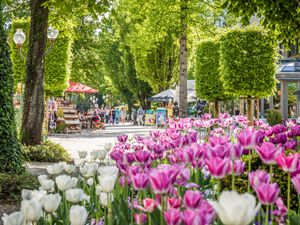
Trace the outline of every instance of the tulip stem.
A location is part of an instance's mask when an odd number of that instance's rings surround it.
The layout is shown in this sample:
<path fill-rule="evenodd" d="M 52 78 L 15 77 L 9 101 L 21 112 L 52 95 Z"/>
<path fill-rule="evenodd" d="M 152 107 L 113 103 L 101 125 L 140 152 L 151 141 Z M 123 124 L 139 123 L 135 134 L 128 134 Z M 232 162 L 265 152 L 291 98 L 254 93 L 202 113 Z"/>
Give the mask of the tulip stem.
<path fill-rule="evenodd" d="M 148 224 L 151 225 L 151 215 L 152 214 L 148 213 L 148 222 L 149 220 Z"/>
<path fill-rule="evenodd" d="M 286 224 L 290 224 L 290 220 L 289 216 L 290 212 L 290 187 L 291 173 L 288 173 L 288 180 L 287 195 L 287 204 L 288 212 L 287 210 L 288 215 L 287 213 L 288 221 L 287 221 L 288 223 Z"/>
<path fill-rule="evenodd" d="M 232 162 L 232 190 L 235 190 L 235 180 L 234 167 L 234 159 Z"/>
<path fill-rule="evenodd" d="M 261 225 L 261 209 L 259 209 L 258 212 L 258 225 Z"/>
<path fill-rule="evenodd" d="M 164 195 L 162 195 L 161 198 L 161 210 L 160 221 L 160 225 L 163 225 L 164 223 L 163 215 L 164 213 Z"/>
<path fill-rule="evenodd" d="M 134 206 L 133 193 L 133 189 L 132 187 L 131 194 L 131 224 L 134 225 L 133 218 L 134 208 L 133 204 Z"/>
<path fill-rule="evenodd" d="M 108 203 L 108 225 L 111 225 L 112 223 L 112 217 L 111 208 L 111 204 L 110 193 L 107 193 Z"/>
<path fill-rule="evenodd" d="M 249 153 L 248 168 L 248 177 L 251 171 L 251 150 L 250 148 Z M 248 178 L 248 186 L 247 190 L 250 194 L 250 182 Z"/>
<path fill-rule="evenodd" d="M 300 214 L 300 195 L 298 195 L 298 214 Z"/>
<path fill-rule="evenodd" d="M 270 183 L 272 183 L 273 175 L 273 168 L 271 164 L 270 166 Z M 271 208 L 271 222 L 273 222 L 274 217 L 272 211 L 273 213 L 273 207 L 274 207 L 272 203 Z"/>
<path fill-rule="evenodd" d="M 268 225 L 269 224 L 268 221 L 269 207 L 269 205 L 266 206 L 265 220 L 265 225 Z"/>

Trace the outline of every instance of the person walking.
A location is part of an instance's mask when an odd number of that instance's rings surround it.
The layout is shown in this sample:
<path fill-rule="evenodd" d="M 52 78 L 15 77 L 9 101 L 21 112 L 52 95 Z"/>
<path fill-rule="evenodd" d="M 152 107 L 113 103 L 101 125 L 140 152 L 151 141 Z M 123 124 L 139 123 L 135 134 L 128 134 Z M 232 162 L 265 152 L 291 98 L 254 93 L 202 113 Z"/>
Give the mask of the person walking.
<path fill-rule="evenodd" d="M 120 124 L 119 123 L 121 112 L 119 109 L 120 108 L 116 108 L 115 122 L 116 124 Z"/>
<path fill-rule="evenodd" d="M 143 111 L 142 107 L 139 107 L 138 111 L 137 112 L 137 121 L 139 126 L 144 124 L 143 118 L 144 116 L 144 109 Z"/>
<path fill-rule="evenodd" d="M 126 112 L 126 111 L 123 107 L 121 110 L 121 115 L 120 113 L 121 119 L 121 121 L 123 125 L 125 124 Z"/>
<path fill-rule="evenodd" d="M 105 115 L 104 113 L 105 117 L 105 123 L 108 124 L 109 123 L 110 115 L 110 111 L 107 107 L 105 110 Z"/>

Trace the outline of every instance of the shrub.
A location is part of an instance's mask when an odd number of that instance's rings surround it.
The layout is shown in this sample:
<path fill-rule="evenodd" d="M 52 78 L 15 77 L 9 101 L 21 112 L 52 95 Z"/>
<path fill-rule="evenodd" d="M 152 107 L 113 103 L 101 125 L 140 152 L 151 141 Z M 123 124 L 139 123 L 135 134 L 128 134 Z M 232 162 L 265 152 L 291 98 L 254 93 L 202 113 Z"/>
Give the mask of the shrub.
<path fill-rule="evenodd" d="M 39 183 L 36 176 L 33 175 L 29 173 L 23 173 L 19 175 L 15 174 L 0 173 L 0 204 L 5 203 L 5 204 L 12 203 L 20 202 L 21 200 L 21 193 L 22 189 L 38 189 L 39 185 Z"/>
<path fill-rule="evenodd" d="M 51 141 L 47 141 L 43 143 L 43 144 L 35 146 L 23 146 L 23 153 L 26 161 L 51 162 L 70 161 L 69 155 L 65 149 L 60 145 L 52 142 Z"/>
<path fill-rule="evenodd" d="M 282 122 L 282 115 L 278 110 L 270 109 L 271 110 L 267 110 L 266 115 L 267 122 L 272 126 L 277 124 L 281 124 Z"/>

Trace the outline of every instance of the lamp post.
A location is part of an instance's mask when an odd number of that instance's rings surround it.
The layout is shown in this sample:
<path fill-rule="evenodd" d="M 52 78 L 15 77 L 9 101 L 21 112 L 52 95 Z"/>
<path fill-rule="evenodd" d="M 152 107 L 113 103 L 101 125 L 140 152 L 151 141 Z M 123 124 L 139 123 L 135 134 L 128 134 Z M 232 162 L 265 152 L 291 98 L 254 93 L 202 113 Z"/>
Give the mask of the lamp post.
<path fill-rule="evenodd" d="M 13 37 L 13 40 L 16 45 L 17 46 L 19 55 L 21 59 L 26 60 L 26 59 L 22 53 L 22 47 L 24 43 L 26 40 L 26 36 L 22 29 L 21 30 L 20 28 L 16 30 L 16 32 Z M 51 26 L 49 26 L 47 32 L 47 37 L 50 42 L 50 46 L 46 50 L 44 53 L 43 57 L 43 61 L 45 60 L 45 56 L 50 53 L 53 48 L 55 40 L 57 39 L 59 32 L 59 31 L 55 29 Z M 48 129 L 48 104 L 47 99 L 46 97 L 45 102 L 46 102 L 45 107 L 44 121 L 45 133 L 47 133 Z M 24 92 L 23 83 L 22 86 L 22 92 L 21 100 L 20 113 L 22 113 L 22 109 L 24 97 Z M 45 139 L 46 139 L 45 135 L 44 138 Z"/>

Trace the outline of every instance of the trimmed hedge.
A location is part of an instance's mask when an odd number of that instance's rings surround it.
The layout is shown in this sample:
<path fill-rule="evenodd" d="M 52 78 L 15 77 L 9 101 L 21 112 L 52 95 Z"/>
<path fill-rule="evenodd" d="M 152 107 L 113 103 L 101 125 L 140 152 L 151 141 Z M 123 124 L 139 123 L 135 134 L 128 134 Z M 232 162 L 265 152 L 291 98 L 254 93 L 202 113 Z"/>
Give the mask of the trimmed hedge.
<path fill-rule="evenodd" d="M 220 55 L 221 72 L 223 83 L 226 93 L 231 94 L 237 97 L 244 96 L 265 97 L 269 96 L 274 92 L 276 85 L 276 78 L 275 80 L 277 58 L 276 45 L 272 39 L 267 33 L 266 31 L 259 27 L 249 26 L 251 27 L 229 29 L 225 34 L 221 36 Z"/>

